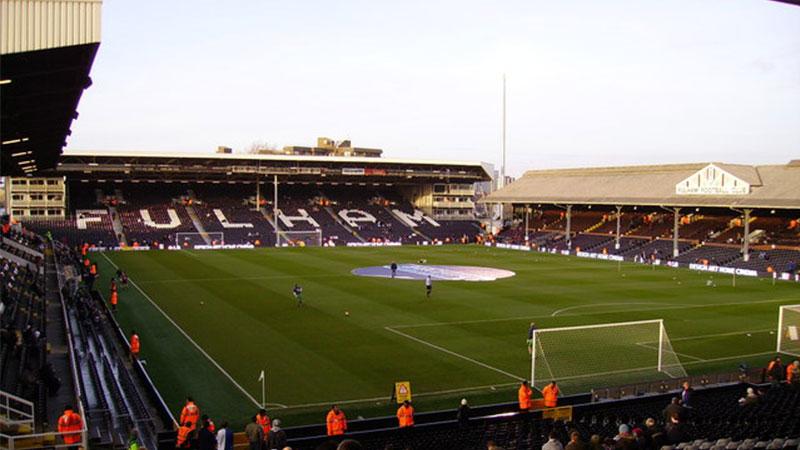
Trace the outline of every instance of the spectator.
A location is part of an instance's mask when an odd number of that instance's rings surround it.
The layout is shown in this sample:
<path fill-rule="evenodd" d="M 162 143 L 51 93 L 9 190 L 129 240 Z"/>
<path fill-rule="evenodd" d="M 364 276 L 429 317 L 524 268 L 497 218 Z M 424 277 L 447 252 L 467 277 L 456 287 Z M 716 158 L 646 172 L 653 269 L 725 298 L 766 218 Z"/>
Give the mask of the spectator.
<path fill-rule="evenodd" d="M 261 450 L 264 440 L 263 428 L 258 422 L 257 416 L 253 416 L 252 420 L 245 428 L 245 434 L 247 437 L 249 444 L 250 450 Z"/>
<path fill-rule="evenodd" d="M 234 437 L 233 432 L 230 428 L 228 423 L 229 422 L 225 421 L 221 423 L 221 427 L 217 432 L 216 438 L 217 444 L 217 450 L 232 450 Z"/>
<path fill-rule="evenodd" d="M 457 414 L 457 419 L 459 424 L 461 428 L 466 428 L 468 425 L 471 411 L 466 398 L 462 398 Z"/>
<path fill-rule="evenodd" d="M 602 440 L 600 436 L 596 434 L 595 434 L 591 436 L 589 443 L 589 450 L 603 450 L 605 449 L 603 445 Z"/>
<path fill-rule="evenodd" d="M 679 417 L 683 417 L 684 413 L 683 409 L 680 404 L 680 397 L 674 397 L 669 405 L 664 409 L 663 414 L 666 423 L 668 423 L 671 416 L 675 415 Z"/>
<path fill-rule="evenodd" d="M 629 425 L 625 424 L 621 424 L 618 429 L 618 434 L 614 438 L 615 444 L 615 448 L 619 449 L 630 450 L 638 448 L 638 444 L 633 435 L 630 431 Z"/>
<path fill-rule="evenodd" d="M 668 443 L 675 444 L 685 441 L 688 437 L 684 426 L 679 415 L 677 413 L 673 413 L 670 417 L 665 427 L 665 433 Z"/>
<path fill-rule="evenodd" d="M 256 422 L 262 429 L 262 439 L 266 440 L 270 430 L 271 426 L 271 420 L 267 414 L 266 410 L 263 408 L 259 410 L 256 416 Z"/>
<path fill-rule="evenodd" d="M 663 431 L 657 424 L 654 418 L 647 418 L 645 422 L 644 439 L 644 447 L 647 449 L 660 449 L 665 443 L 665 436 Z"/>
<path fill-rule="evenodd" d="M 685 408 L 689 408 L 691 407 L 690 403 L 693 392 L 693 390 L 690 385 L 690 381 L 684 381 L 682 385 L 681 400 L 681 405 Z"/>
<path fill-rule="evenodd" d="M 272 426 L 268 435 L 267 440 L 267 445 L 266 449 L 271 450 L 278 450 L 282 449 L 286 446 L 287 442 L 287 438 L 286 433 L 280 426 L 281 422 L 279 419 L 274 419 L 272 422 Z"/>
<path fill-rule="evenodd" d="M 202 423 L 198 436 L 198 446 L 199 450 L 216 450 L 217 443 L 216 438 L 214 434 L 211 430 L 211 425 L 210 421 L 206 419 Z"/>
<path fill-rule="evenodd" d="M 352 439 L 345 439 L 338 445 L 337 450 L 362 450 L 363 446 L 357 441 Z"/>
<path fill-rule="evenodd" d="M 745 397 L 739 399 L 738 401 L 740 405 L 745 406 L 753 404 L 759 401 L 759 397 L 758 393 L 751 387 L 748 387 L 746 393 Z"/>
<path fill-rule="evenodd" d="M 564 450 L 563 446 L 557 438 L 557 434 L 554 430 L 549 433 L 549 440 L 542 446 L 542 450 Z"/>
<path fill-rule="evenodd" d="M 766 371 L 766 375 L 769 380 L 773 385 L 777 385 L 781 381 L 784 374 L 784 369 L 781 360 L 780 356 L 776 356 L 768 365 Z"/>
<path fill-rule="evenodd" d="M 572 431 L 570 434 L 570 442 L 566 445 L 565 450 L 586 450 L 586 445 L 582 442 L 580 438 L 580 434 L 576 431 Z"/>

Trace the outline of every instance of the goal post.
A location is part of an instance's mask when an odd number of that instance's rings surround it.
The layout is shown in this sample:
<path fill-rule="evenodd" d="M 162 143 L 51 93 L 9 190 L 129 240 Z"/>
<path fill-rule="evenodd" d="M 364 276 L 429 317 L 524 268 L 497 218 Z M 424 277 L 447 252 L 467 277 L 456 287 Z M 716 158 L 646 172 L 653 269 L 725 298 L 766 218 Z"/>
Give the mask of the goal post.
<path fill-rule="evenodd" d="M 564 392 L 572 393 L 589 390 L 600 385 L 609 385 L 656 381 L 666 377 L 679 378 L 688 376 L 672 346 L 662 319 L 650 320 L 541 329 L 535 330 L 533 334 L 531 357 L 531 386 L 540 389 L 551 381 L 557 381 Z"/>
<path fill-rule="evenodd" d="M 203 233 L 197 232 L 175 232 L 175 244 L 182 248 L 192 248 L 199 245 L 222 245 L 225 243 L 224 232 L 207 232 Z"/>
<path fill-rule="evenodd" d="M 278 240 L 276 246 L 280 247 L 291 246 L 323 246 L 323 241 L 321 228 L 310 231 L 278 231 L 277 236 Z"/>
<path fill-rule="evenodd" d="M 782 353 L 798 357 L 800 357 L 800 305 L 785 305 L 779 307 L 779 311 L 777 335 L 777 344 L 776 349 L 778 353 Z"/>

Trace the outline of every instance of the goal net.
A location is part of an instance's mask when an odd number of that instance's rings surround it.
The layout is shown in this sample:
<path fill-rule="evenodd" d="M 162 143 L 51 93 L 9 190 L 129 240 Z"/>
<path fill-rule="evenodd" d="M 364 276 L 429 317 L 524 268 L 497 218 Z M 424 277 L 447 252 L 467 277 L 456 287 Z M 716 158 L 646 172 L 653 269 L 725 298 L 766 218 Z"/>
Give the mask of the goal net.
<path fill-rule="evenodd" d="M 323 246 L 322 237 L 322 231 L 318 229 L 311 231 L 279 231 L 278 233 L 277 246 L 281 247 L 288 246 L 304 247 L 305 246 Z"/>
<path fill-rule="evenodd" d="M 224 245 L 224 232 L 207 232 L 203 233 L 195 232 L 176 232 L 175 237 L 176 245 L 182 248 L 193 248 L 199 245 Z"/>
<path fill-rule="evenodd" d="M 666 378 L 679 378 L 687 375 L 677 355 L 673 350 L 662 320 L 653 320 L 544 329 L 534 331 L 532 353 L 531 385 L 540 389 L 554 379 L 565 393 L 585 392 L 595 387 L 620 385 L 660 380 Z"/>
<path fill-rule="evenodd" d="M 788 305 L 779 307 L 779 320 L 777 334 L 777 352 L 800 357 L 800 305 Z"/>

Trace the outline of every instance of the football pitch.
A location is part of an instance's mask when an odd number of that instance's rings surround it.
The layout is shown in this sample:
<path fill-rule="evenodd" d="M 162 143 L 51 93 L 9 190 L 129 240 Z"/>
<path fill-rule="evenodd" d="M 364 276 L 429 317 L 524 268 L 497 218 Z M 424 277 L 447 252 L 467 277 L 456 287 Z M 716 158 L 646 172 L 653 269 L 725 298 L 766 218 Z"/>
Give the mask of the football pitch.
<path fill-rule="evenodd" d="M 127 335 L 134 328 L 142 338 L 141 358 L 170 408 L 177 413 L 186 396 L 191 394 L 210 417 L 241 426 L 256 410 L 262 396 L 261 371 L 266 373 L 266 400 L 271 416 L 283 418 L 285 426 L 322 422 L 330 403 L 340 403 L 351 418 L 393 414 L 394 406 L 389 400 L 395 381 L 410 381 L 417 411 L 429 411 L 455 407 L 462 396 L 473 404 L 515 401 L 518 380 L 531 377 L 531 360 L 526 344 L 528 325 L 533 321 L 541 328 L 662 319 L 675 352 L 690 375 L 735 370 L 741 362 L 760 367 L 775 351 L 778 305 L 800 303 L 798 285 L 737 276 L 735 288 L 730 275 L 701 273 L 686 270 L 472 246 L 374 248 L 292 248 L 247 250 L 111 252 L 93 254 L 102 275 L 95 286 L 107 297 L 110 278 L 119 266 L 133 282 L 121 292 L 117 318 Z M 426 298 L 424 281 L 352 276 L 352 269 L 423 261 L 427 264 L 483 266 L 514 271 L 513 277 L 484 282 L 435 281 L 431 298 Z M 609 368 L 604 365 L 630 350 L 617 344 L 627 338 L 622 328 L 618 333 L 600 332 L 592 343 L 602 349 L 585 357 L 585 368 L 601 373 Z M 298 308 L 291 291 L 296 282 L 303 286 L 304 305 Z"/>

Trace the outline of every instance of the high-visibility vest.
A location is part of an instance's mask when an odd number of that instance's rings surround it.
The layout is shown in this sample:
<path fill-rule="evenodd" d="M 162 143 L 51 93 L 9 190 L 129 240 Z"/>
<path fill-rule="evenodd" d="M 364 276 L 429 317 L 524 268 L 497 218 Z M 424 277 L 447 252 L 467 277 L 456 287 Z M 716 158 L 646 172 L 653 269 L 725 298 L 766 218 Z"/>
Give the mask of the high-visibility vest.
<path fill-rule="evenodd" d="M 130 344 L 130 350 L 133 355 L 138 355 L 138 354 L 140 350 L 140 342 L 139 338 L 137 334 L 133 334 L 131 337 Z"/>
<path fill-rule="evenodd" d="M 263 431 L 264 438 L 265 440 L 268 434 L 271 429 L 271 421 L 268 415 L 264 414 L 263 417 L 260 413 L 256 415 L 256 420 L 257 424 L 261 426 Z"/>
<path fill-rule="evenodd" d="M 111 300 L 110 300 L 112 305 L 117 305 L 118 301 L 118 293 L 115 291 L 111 293 Z"/>
<path fill-rule="evenodd" d="M 521 386 L 518 392 L 518 396 L 519 408 L 522 410 L 527 410 L 532 408 L 532 391 L 529 387 L 525 386 Z"/>
<path fill-rule="evenodd" d="M 187 402 L 183 408 L 181 414 L 180 421 L 181 425 L 189 421 L 192 423 L 190 429 L 193 430 L 197 427 L 200 416 L 200 411 L 194 402 Z"/>
<path fill-rule="evenodd" d="M 192 427 L 182 426 L 179 429 L 177 434 L 176 447 L 188 447 L 189 445 L 188 438 L 193 429 Z M 193 422 L 191 426 L 196 426 Z"/>
<path fill-rule="evenodd" d="M 96 264 L 92 264 L 90 268 L 90 273 L 93 275 L 97 275 L 97 268 Z"/>
<path fill-rule="evenodd" d="M 74 444 L 81 441 L 81 433 L 69 433 L 70 432 L 80 431 L 82 427 L 82 419 L 78 414 L 71 410 L 65 410 L 63 415 L 58 419 L 58 431 L 61 433 L 68 433 L 63 435 L 64 444 Z"/>
<path fill-rule="evenodd" d="M 397 415 L 399 426 L 400 428 L 412 426 L 414 425 L 414 417 L 413 419 L 414 410 L 413 406 L 408 406 L 408 408 L 404 405 L 397 409 Z"/>
<path fill-rule="evenodd" d="M 87 258 L 85 259 L 84 260 L 84 266 L 88 268 L 91 264 L 90 260 Z"/>
<path fill-rule="evenodd" d="M 542 392 L 544 399 L 544 406 L 550 408 L 556 407 L 557 403 L 557 399 L 559 392 L 559 390 L 557 386 L 551 384 L 544 387 Z"/>
<path fill-rule="evenodd" d="M 338 414 L 331 410 L 327 415 L 326 419 L 327 429 L 327 435 L 332 436 L 337 435 L 341 435 L 345 433 L 347 427 L 346 422 L 346 418 L 344 412 L 340 410 Z"/>

